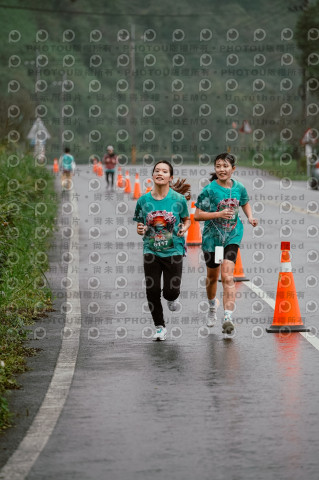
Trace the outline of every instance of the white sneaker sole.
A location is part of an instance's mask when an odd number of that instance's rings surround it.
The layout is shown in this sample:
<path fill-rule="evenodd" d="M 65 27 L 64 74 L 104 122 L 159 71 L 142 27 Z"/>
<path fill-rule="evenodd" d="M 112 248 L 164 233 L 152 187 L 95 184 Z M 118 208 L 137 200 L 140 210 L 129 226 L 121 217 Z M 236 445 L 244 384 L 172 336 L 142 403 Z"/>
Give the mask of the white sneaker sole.
<path fill-rule="evenodd" d="M 231 334 L 235 327 L 232 321 L 226 320 L 222 325 L 222 333 Z"/>
<path fill-rule="evenodd" d="M 176 306 L 172 307 L 168 307 L 168 309 L 172 312 L 174 312 L 178 310 L 178 306 L 174 307 Z"/>
<path fill-rule="evenodd" d="M 206 324 L 207 327 L 211 328 L 215 326 L 217 321 L 217 318 L 213 319 L 207 319 Z"/>
<path fill-rule="evenodd" d="M 176 304 L 172 305 L 167 304 L 169 310 L 173 312 L 178 310 L 179 306 L 177 302 Z"/>

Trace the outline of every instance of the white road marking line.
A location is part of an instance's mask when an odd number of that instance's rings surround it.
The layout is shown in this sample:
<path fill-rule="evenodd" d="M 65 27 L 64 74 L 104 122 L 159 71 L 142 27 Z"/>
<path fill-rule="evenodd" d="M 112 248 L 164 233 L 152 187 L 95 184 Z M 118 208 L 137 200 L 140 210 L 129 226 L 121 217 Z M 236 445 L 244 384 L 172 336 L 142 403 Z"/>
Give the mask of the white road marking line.
<path fill-rule="evenodd" d="M 255 293 L 263 300 L 272 308 L 274 309 L 275 307 L 275 300 L 269 297 L 263 290 L 256 286 L 252 283 L 252 282 L 248 281 L 244 283 L 244 284 L 248 287 Z M 319 338 L 310 332 L 297 332 L 299 333 L 313 346 L 319 351 Z"/>
<path fill-rule="evenodd" d="M 76 247 L 79 243 L 79 230 L 78 221 L 72 225 L 73 231 L 73 236 L 70 245 L 70 252 L 73 256 L 73 262 L 69 262 L 67 275 L 71 280 L 72 290 L 75 294 L 72 297 L 72 307 L 70 312 L 66 313 L 65 326 L 63 332 L 61 347 L 54 372 L 49 386 L 43 402 L 28 431 L 18 447 L 1 470 L 0 473 L 0 478 L 7 480 L 24 480 L 27 476 L 49 439 L 55 427 L 63 408 L 69 392 L 75 369 L 79 346 L 81 323 L 81 310 L 79 290 L 79 277 L 78 273 L 79 259 L 79 251 Z M 79 218 L 76 200 L 72 199 L 73 211 L 74 218 Z M 69 193 L 72 195 L 73 190 Z"/>
<path fill-rule="evenodd" d="M 267 303 L 270 307 L 274 309 L 275 307 L 275 300 L 269 297 L 263 290 L 256 286 L 251 282 L 250 281 L 246 281 L 243 283 L 247 286 L 255 293 Z"/>
<path fill-rule="evenodd" d="M 302 336 L 318 350 L 319 350 L 319 338 L 313 335 L 309 332 L 299 332 Z"/>
<path fill-rule="evenodd" d="M 309 215 L 316 217 L 319 217 L 319 212 L 310 212 L 306 209 L 298 206 L 296 205 L 291 205 L 291 210 L 296 212 L 297 213 Z M 268 200 L 263 200 L 263 203 L 266 204 L 273 206 L 279 206 L 280 208 L 281 204 L 285 201 L 281 202 L 282 203 L 274 201 Z"/>

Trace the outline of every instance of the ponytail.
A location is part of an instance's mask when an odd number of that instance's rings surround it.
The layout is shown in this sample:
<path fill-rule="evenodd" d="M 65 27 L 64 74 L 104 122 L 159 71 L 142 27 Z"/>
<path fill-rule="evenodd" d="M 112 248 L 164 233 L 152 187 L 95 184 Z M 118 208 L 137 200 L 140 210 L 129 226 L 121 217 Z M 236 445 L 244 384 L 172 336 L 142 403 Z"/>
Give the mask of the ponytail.
<path fill-rule="evenodd" d="M 175 182 L 170 185 L 171 188 L 178 193 L 182 194 L 187 199 L 185 200 L 190 200 L 191 196 L 191 188 L 190 184 L 185 183 L 186 179 L 180 179 L 178 178 Z"/>
<path fill-rule="evenodd" d="M 211 182 L 216 179 L 218 178 L 216 173 L 214 172 L 212 173 L 211 173 L 209 181 Z"/>

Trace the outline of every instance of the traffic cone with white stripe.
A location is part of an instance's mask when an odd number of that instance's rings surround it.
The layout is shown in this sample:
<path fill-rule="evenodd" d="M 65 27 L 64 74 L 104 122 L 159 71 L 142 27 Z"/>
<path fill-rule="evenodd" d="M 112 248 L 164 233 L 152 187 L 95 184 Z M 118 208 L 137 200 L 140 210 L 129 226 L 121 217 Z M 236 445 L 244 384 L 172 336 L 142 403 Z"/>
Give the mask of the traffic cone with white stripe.
<path fill-rule="evenodd" d="M 191 224 L 188 230 L 186 243 L 190 246 L 194 246 L 201 245 L 202 243 L 202 237 L 200 229 L 200 225 L 199 222 L 194 220 L 194 216 L 196 208 L 195 206 L 195 202 L 192 202 L 190 216 Z"/>
<path fill-rule="evenodd" d="M 124 187 L 123 177 L 122 174 L 121 167 L 118 167 L 117 185 L 117 189 L 118 188 L 120 189 Z"/>
<path fill-rule="evenodd" d="M 140 182 L 139 178 L 139 174 L 137 172 L 135 176 L 134 190 L 133 195 L 133 199 L 136 199 L 140 198 L 141 194 Z"/>
<path fill-rule="evenodd" d="M 300 312 L 291 264 L 290 249 L 290 242 L 281 242 L 281 270 L 279 274 L 273 323 L 270 327 L 266 328 L 266 331 L 270 333 L 295 332 L 305 332 L 311 330 L 304 326 Z"/>
<path fill-rule="evenodd" d="M 124 193 L 131 193 L 131 184 L 129 176 L 129 172 L 127 170 L 125 173 L 125 186 Z"/>

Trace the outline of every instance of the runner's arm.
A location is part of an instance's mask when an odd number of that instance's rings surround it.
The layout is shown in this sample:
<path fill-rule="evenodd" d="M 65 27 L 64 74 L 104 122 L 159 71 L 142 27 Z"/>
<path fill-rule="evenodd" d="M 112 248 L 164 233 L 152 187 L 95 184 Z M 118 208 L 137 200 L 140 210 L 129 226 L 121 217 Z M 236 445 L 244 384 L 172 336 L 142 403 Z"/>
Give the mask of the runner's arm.
<path fill-rule="evenodd" d="M 248 222 L 254 227 L 258 225 L 258 220 L 253 217 L 251 207 L 248 201 L 245 205 L 242 205 L 242 209 L 248 219 Z"/>
<path fill-rule="evenodd" d="M 227 208 L 223 210 L 216 212 L 206 212 L 198 208 L 197 207 L 194 216 L 194 220 L 197 221 L 201 221 L 212 220 L 218 218 L 232 219 L 233 213 L 232 209 Z"/>
<path fill-rule="evenodd" d="M 191 221 L 189 217 L 185 217 L 181 219 L 182 221 L 182 223 L 180 225 L 179 232 L 178 230 L 177 236 L 184 236 L 184 235 L 187 231 L 189 228 L 191 224 Z"/>

